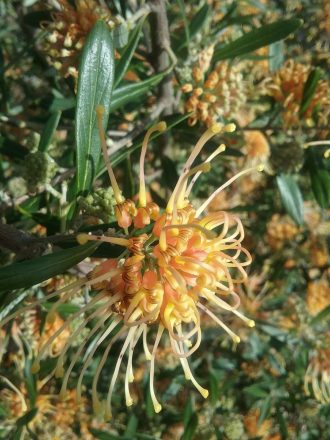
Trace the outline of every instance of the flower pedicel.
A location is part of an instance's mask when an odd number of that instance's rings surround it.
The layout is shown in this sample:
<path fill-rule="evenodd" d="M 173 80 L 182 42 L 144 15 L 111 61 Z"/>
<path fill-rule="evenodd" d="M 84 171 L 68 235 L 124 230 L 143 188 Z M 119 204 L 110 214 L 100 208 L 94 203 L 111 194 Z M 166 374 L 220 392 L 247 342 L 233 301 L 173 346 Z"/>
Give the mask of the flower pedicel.
<path fill-rule="evenodd" d="M 166 124 L 162 121 L 148 130 L 143 142 L 140 160 L 140 186 L 138 203 L 125 199 L 119 188 L 107 153 L 105 136 L 102 127 L 103 109 L 100 105 L 96 111 L 102 150 L 116 201 L 115 214 L 118 224 L 125 234 L 116 236 L 84 234 L 77 235 L 78 243 L 83 244 L 90 240 L 122 246 L 124 251 L 120 257 L 102 261 L 84 278 L 20 309 L 2 321 L 1 327 L 18 314 L 52 298 L 59 297 L 50 310 L 46 319 L 52 321 L 59 305 L 69 300 L 83 288 L 89 288 L 96 293 L 85 306 L 71 315 L 40 349 L 32 365 L 32 370 L 35 374 L 40 368 L 40 361 L 48 353 L 53 341 L 65 330 L 74 319 L 81 318 L 81 323 L 73 332 L 60 352 L 54 374 L 63 379 L 60 395 L 65 396 L 70 375 L 77 361 L 82 361 L 77 384 L 77 397 L 81 398 L 83 377 L 99 347 L 104 343 L 104 350 L 94 375 L 92 387 L 93 408 L 96 413 L 104 413 L 105 419 L 111 419 L 111 400 L 119 371 L 126 353 L 125 395 L 127 407 L 133 404 L 129 384 L 134 381 L 133 366 L 134 350 L 138 342 L 142 342 L 146 358 L 150 361 L 150 392 L 155 412 L 162 410 L 154 390 L 154 374 L 157 349 L 164 333 L 167 334 L 173 352 L 182 365 L 186 379 L 191 381 L 205 399 L 209 392 L 197 382 L 190 368 L 188 359 L 200 346 L 202 334 L 200 314 L 205 313 L 230 335 L 235 344 L 239 342 L 239 337 L 215 314 L 214 307 L 229 312 L 242 319 L 250 327 L 254 327 L 254 321 L 247 318 L 238 310 L 240 299 L 234 288 L 248 278 L 245 269 L 251 262 L 251 256 L 243 246 L 244 232 L 240 219 L 235 215 L 222 211 L 205 214 L 205 210 L 217 194 L 241 176 L 257 170 L 261 171 L 262 167 L 254 167 L 242 171 L 222 185 L 196 210 L 188 200 L 192 187 L 201 173 L 209 171 L 211 160 L 226 148 L 222 143 L 201 165 L 191 167 L 207 141 L 220 132 L 232 132 L 235 128 L 234 124 L 223 125 L 219 124 L 212 125 L 200 138 L 186 162 L 164 212 L 153 202 L 147 203 L 144 170 L 144 160 L 149 139 L 153 132 L 166 130 Z M 97 389 L 99 378 L 114 342 L 122 340 L 122 348 L 113 372 L 105 403 L 100 400 Z M 66 365 L 65 359 L 71 344 L 89 324 L 90 331 L 70 359 L 70 363 Z M 157 330 L 152 345 L 147 338 L 151 329 Z M 87 344 L 93 337 L 97 340 L 91 345 Z"/>

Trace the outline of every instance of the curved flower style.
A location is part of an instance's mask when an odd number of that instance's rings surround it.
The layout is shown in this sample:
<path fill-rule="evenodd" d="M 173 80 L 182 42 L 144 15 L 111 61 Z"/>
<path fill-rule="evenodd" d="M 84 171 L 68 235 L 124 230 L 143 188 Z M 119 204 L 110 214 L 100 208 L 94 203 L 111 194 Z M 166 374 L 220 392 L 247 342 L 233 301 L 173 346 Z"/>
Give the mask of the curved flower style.
<path fill-rule="evenodd" d="M 204 398 L 208 397 L 208 391 L 197 382 L 190 368 L 188 359 L 199 347 L 202 335 L 200 314 L 205 313 L 227 332 L 236 344 L 240 339 L 214 312 L 214 308 L 229 312 L 245 321 L 248 326 L 253 327 L 255 322 L 247 318 L 238 309 L 240 301 L 234 287 L 248 278 L 245 269 L 251 262 L 251 256 L 243 246 L 244 232 L 240 219 L 236 216 L 223 211 L 204 214 L 205 210 L 217 194 L 239 177 L 258 168 L 254 167 L 242 171 L 221 186 L 196 210 L 188 200 L 192 187 L 201 173 L 210 170 L 210 161 L 226 147 L 222 144 L 200 165 L 192 167 L 193 163 L 208 140 L 221 131 L 234 131 L 234 123 L 224 126 L 217 124 L 208 129 L 198 141 L 184 167 L 163 214 L 155 203 L 147 203 L 144 170 L 144 161 L 149 138 L 154 132 L 166 130 L 165 122 L 161 122 L 147 131 L 142 147 L 140 162 L 140 186 L 138 203 L 124 198 L 119 188 L 107 154 L 106 141 L 102 127 L 103 107 L 97 107 L 97 117 L 102 148 L 116 203 L 115 213 L 118 224 L 125 233 L 121 236 L 79 234 L 77 238 L 80 245 L 92 240 L 124 247 L 124 251 L 120 258 L 103 261 L 85 278 L 48 296 L 46 300 L 59 296 L 46 317 L 48 321 L 52 321 L 60 304 L 70 299 L 83 288 L 90 288 L 98 293 L 87 304 L 69 318 L 48 340 L 41 348 L 33 364 L 32 371 L 37 372 L 42 358 L 47 354 L 53 342 L 69 325 L 74 319 L 83 316 L 82 322 L 73 332 L 60 353 L 55 371 L 56 377 L 63 377 L 61 396 L 65 396 L 69 378 L 76 362 L 82 358 L 83 362 L 77 384 L 77 396 L 81 396 L 83 378 L 96 352 L 104 341 L 106 345 L 94 376 L 92 388 L 93 408 L 98 413 L 104 411 L 106 420 L 111 417 L 111 401 L 118 374 L 125 355 L 127 359 L 124 389 L 127 407 L 133 404 L 129 384 L 134 380 L 133 369 L 134 350 L 138 342 L 142 340 L 145 354 L 150 363 L 150 392 L 155 411 L 159 412 L 162 408 L 155 395 L 154 382 L 155 358 L 163 333 L 167 334 L 173 352 L 181 363 L 186 379 L 191 381 Z M 97 390 L 100 375 L 112 346 L 119 339 L 124 342 L 112 375 L 106 402 L 100 402 Z M 89 332 L 73 356 L 69 365 L 65 367 L 65 357 L 72 343 L 86 326 L 92 324 Z M 156 334 L 152 346 L 148 340 L 148 335 L 155 328 Z M 2 326 L 12 318 L 15 314 L 3 320 Z M 86 349 L 93 336 L 97 340 Z"/>
<path fill-rule="evenodd" d="M 311 396 L 310 385 L 315 398 L 315 399 L 324 404 L 330 404 L 330 363 L 329 359 L 330 353 L 329 342 L 330 338 L 330 334 L 328 333 L 325 338 L 326 343 L 326 347 L 317 350 L 314 356 L 311 360 L 308 366 L 305 374 L 304 383 L 304 389 L 307 396 Z"/>

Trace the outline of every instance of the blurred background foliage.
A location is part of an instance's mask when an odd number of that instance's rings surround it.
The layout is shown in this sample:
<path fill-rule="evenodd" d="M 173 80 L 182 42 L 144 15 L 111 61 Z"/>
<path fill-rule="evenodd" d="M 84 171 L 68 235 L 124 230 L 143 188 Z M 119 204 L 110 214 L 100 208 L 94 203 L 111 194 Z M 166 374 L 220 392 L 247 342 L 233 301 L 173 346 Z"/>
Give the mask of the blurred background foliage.
<path fill-rule="evenodd" d="M 135 352 L 140 360 L 133 391 L 142 403 L 127 409 L 121 394 L 115 395 L 116 411 L 113 421 L 107 424 L 92 414 L 88 393 L 97 363 L 96 358 L 84 384 L 88 395 L 78 407 L 73 387 L 65 401 L 57 399 L 61 382 L 49 376 L 55 361 L 52 357 L 43 362 L 38 381 L 30 372 L 30 356 L 84 300 L 83 296 L 61 306 L 53 324 L 45 323 L 46 307 L 31 309 L 0 333 L 0 438 L 63 439 L 266 439 L 330 439 L 330 340 L 329 325 L 330 297 L 329 242 L 330 174 L 329 125 L 330 105 L 329 70 L 330 2 L 326 0 L 207 0 L 184 2 L 80 0 L 74 1 L 3 0 L 0 4 L 0 258 L 0 317 L 4 316 L 26 297 L 42 296 L 88 272 L 96 258 L 113 256 L 115 251 L 91 246 L 77 247 L 74 236 L 77 232 L 114 227 L 113 195 L 99 157 L 99 145 L 93 127 L 85 133 L 85 122 L 95 119 L 92 101 L 98 95 L 110 116 L 107 128 L 109 153 L 126 196 L 136 195 L 136 173 L 141 137 L 149 126 L 161 119 L 167 120 L 169 130 L 152 142 L 147 158 L 147 175 L 151 198 L 163 208 L 191 147 L 206 128 L 216 122 L 235 122 L 237 129 L 207 144 L 205 155 L 223 141 L 228 148 L 193 188 L 196 204 L 228 177 L 247 167 L 263 162 L 266 172 L 245 177 L 212 202 L 210 210 L 226 210 L 239 213 L 246 228 L 245 245 L 254 257 L 248 280 L 239 291 L 245 314 L 256 321 L 256 328 L 247 330 L 237 319 L 229 323 L 243 341 L 235 348 L 228 337 L 203 316 L 203 342 L 192 362 L 193 371 L 211 394 L 205 401 L 188 385 L 170 349 L 159 349 L 157 388 L 162 397 L 164 411 L 155 415 L 147 389 L 148 379 L 142 353 Z M 52 348 L 53 354 L 59 353 L 69 335 L 62 333 Z M 106 56 L 113 40 L 116 59 Z M 85 82 L 90 88 L 86 101 Z"/>

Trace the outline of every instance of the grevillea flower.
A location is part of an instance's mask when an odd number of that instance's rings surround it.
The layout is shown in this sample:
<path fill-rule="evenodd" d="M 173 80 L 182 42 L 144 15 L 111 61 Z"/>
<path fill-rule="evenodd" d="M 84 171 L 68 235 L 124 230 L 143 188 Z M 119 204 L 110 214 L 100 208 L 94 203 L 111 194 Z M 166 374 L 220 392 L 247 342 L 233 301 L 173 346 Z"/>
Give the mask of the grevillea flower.
<path fill-rule="evenodd" d="M 120 190 L 107 154 L 106 141 L 102 126 L 103 107 L 97 107 L 97 118 L 102 149 L 112 186 L 115 200 L 115 216 L 123 234 L 109 235 L 79 234 L 77 238 L 80 244 L 92 241 L 122 246 L 124 251 L 120 257 L 100 262 L 88 276 L 47 296 L 46 300 L 59 296 L 48 313 L 47 320 L 52 321 L 59 305 L 69 300 L 82 289 L 90 288 L 96 293 L 85 306 L 71 316 L 43 345 L 33 363 L 32 370 L 37 373 L 42 358 L 46 356 L 53 342 L 69 325 L 74 319 L 84 317 L 61 350 L 55 371 L 56 377 L 63 377 L 61 396 L 65 396 L 69 378 L 77 361 L 83 361 L 77 380 L 78 401 L 81 395 L 83 378 L 101 344 L 105 346 L 93 378 L 92 395 L 94 411 L 100 414 L 103 410 L 106 419 L 111 418 L 111 402 L 119 371 L 126 355 L 126 368 L 124 387 L 127 407 L 133 404 L 129 384 L 134 381 L 133 367 L 134 349 L 138 343 L 142 343 L 146 357 L 150 362 L 150 392 L 155 412 L 162 410 L 154 390 L 154 375 L 157 350 L 162 338 L 166 335 L 173 353 L 181 364 L 186 378 L 191 381 L 205 399 L 209 392 L 197 382 L 187 360 L 200 346 L 202 335 L 200 314 L 206 314 L 231 337 L 235 344 L 239 342 L 239 338 L 216 313 L 215 309 L 232 314 L 241 319 L 251 328 L 255 323 L 239 312 L 240 299 L 234 288 L 247 279 L 246 267 L 251 263 L 250 253 L 243 247 L 244 231 L 239 216 L 222 211 L 205 213 L 211 201 L 237 178 L 260 168 L 254 167 L 242 171 L 215 190 L 206 201 L 196 209 L 189 200 L 191 189 L 201 173 L 209 171 L 211 160 L 226 148 L 222 143 L 202 164 L 193 167 L 194 162 L 209 139 L 221 132 L 232 132 L 235 128 L 234 124 L 211 126 L 199 139 L 186 162 L 164 212 L 154 202 L 147 202 L 144 169 L 145 154 L 150 136 L 157 131 L 165 131 L 166 125 L 163 121 L 148 130 L 142 145 L 140 161 L 140 189 L 137 203 L 125 198 Z M 122 341 L 122 347 L 113 371 L 105 403 L 101 401 L 97 391 L 99 379 L 113 344 L 118 340 Z M 70 345 L 88 325 L 91 329 L 67 364 L 65 361 Z M 3 325 L 14 316 L 9 316 L 3 321 Z"/>
<path fill-rule="evenodd" d="M 118 23 L 116 17 L 112 17 L 110 11 L 105 5 L 101 5 L 98 0 L 75 0 L 73 5 L 67 0 L 57 0 L 60 6 L 60 10 L 52 14 L 53 21 L 45 23 L 44 26 L 48 33 L 44 48 L 49 58 L 50 63 L 64 76 L 72 75 L 77 78 L 77 73 L 78 55 L 82 48 L 88 34 L 97 21 L 101 19 L 105 21 L 112 30 Z"/>
<path fill-rule="evenodd" d="M 314 94 L 304 111 L 300 116 L 300 110 L 303 97 L 305 84 L 311 71 L 311 67 L 292 61 L 294 60 L 288 60 L 281 69 L 280 69 L 271 77 L 266 79 L 264 83 L 266 93 L 271 95 L 275 100 L 283 106 L 283 117 L 285 125 L 288 127 L 298 125 L 302 119 L 309 125 L 322 125 L 326 126 L 329 124 L 330 106 L 329 81 L 321 79 L 318 83 Z"/>
<path fill-rule="evenodd" d="M 188 120 L 189 125 L 193 126 L 199 121 L 210 127 L 216 123 L 221 118 L 231 118 L 237 114 L 242 108 L 246 100 L 246 88 L 241 71 L 241 67 L 222 62 L 217 64 L 211 72 L 206 75 L 204 67 L 205 64 L 200 61 L 199 66 L 195 66 L 192 70 L 192 82 L 182 85 L 182 92 L 188 95 L 185 104 L 185 111 L 193 113 Z M 209 63 L 205 66 L 208 70 Z"/>

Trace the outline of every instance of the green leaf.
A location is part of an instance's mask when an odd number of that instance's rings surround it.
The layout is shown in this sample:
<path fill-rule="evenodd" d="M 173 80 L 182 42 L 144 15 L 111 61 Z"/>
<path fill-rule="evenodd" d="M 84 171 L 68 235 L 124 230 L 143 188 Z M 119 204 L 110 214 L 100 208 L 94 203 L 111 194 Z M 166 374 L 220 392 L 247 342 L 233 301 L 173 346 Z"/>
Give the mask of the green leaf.
<path fill-rule="evenodd" d="M 260 415 L 258 421 L 258 426 L 260 426 L 266 419 L 270 413 L 272 401 L 272 397 L 269 395 L 263 402 L 260 409 Z"/>
<path fill-rule="evenodd" d="M 322 72 L 321 69 L 317 68 L 313 70 L 312 70 L 309 75 L 306 81 L 304 86 L 303 95 L 301 103 L 299 112 L 300 116 L 303 116 L 306 111 L 307 110 L 316 91 L 318 83 L 322 76 Z"/>
<path fill-rule="evenodd" d="M 189 23 L 187 31 L 181 32 L 176 38 L 179 44 L 179 46 L 175 50 L 179 51 L 184 48 L 187 44 L 187 40 L 186 35 L 189 35 L 189 39 L 193 38 L 203 27 L 205 25 L 210 13 L 210 7 L 206 4 L 201 7 L 193 17 Z"/>
<path fill-rule="evenodd" d="M 269 67 L 271 72 L 274 72 L 278 70 L 282 65 L 284 61 L 284 44 L 283 40 L 270 44 L 269 49 Z"/>
<path fill-rule="evenodd" d="M 241 37 L 216 50 L 214 54 L 214 61 L 233 58 L 244 55 L 251 52 L 285 38 L 290 34 L 298 29 L 301 25 L 302 21 L 298 19 L 289 19 L 287 20 L 280 20 L 253 30 L 247 33 Z"/>
<path fill-rule="evenodd" d="M 188 423 L 185 427 L 184 433 L 183 434 L 181 438 L 181 440 L 192 440 L 196 431 L 198 424 L 198 417 L 196 412 L 193 412 L 190 418 Z"/>
<path fill-rule="evenodd" d="M 298 225 L 302 225 L 304 222 L 304 208 L 302 195 L 298 185 L 291 175 L 287 175 L 281 174 L 276 178 L 282 201 L 285 208 L 287 212 Z"/>
<path fill-rule="evenodd" d="M 60 97 L 62 98 L 54 98 L 50 107 L 50 111 L 52 112 L 63 111 L 73 109 L 76 105 L 76 98 L 72 97 L 68 98 Z"/>
<path fill-rule="evenodd" d="M 58 125 L 61 117 L 61 113 L 60 111 L 56 111 L 50 116 L 41 135 L 38 147 L 39 152 L 40 151 L 47 151 L 48 148 L 51 142 Z"/>
<path fill-rule="evenodd" d="M 217 404 L 219 395 L 219 380 L 216 375 L 212 372 L 209 373 L 210 393 L 210 400 L 212 405 L 214 406 Z"/>
<path fill-rule="evenodd" d="M 100 164 L 100 142 L 97 125 L 96 116 L 96 107 L 101 104 L 104 108 L 104 116 L 103 125 L 105 130 L 108 120 L 114 75 L 114 58 L 112 37 L 107 25 L 103 21 L 98 21 L 93 28 L 87 39 L 86 43 L 83 49 L 79 71 L 75 126 L 77 159 L 76 188 L 76 193 L 78 194 L 90 189 Z"/>
<path fill-rule="evenodd" d="M 328 306 L 320 312 L 312 319 L 311 324 L 311 325 L 315 325 L 320 323 L 322 321 L 328 319 L 328 318 L 330 315 L 330 306 Z"/>
<path fill-rule="evenodd" d="M 202 29 L 206 22 L 210 12 L 210 7 L 206 4 L 204 4 L 197 12 L 192 19 L 190 24 L 189 25 L 189 34 L 190 38 L 192 38 Z"/>
<path fill-rule="evenodd" d="M 18 428 L 22 427 L 26 425 L 33 420 L 36 415 L 38 411 L 38 408 L 33 408 L 21 417 L 16 421 L 16 427 Z"/>
<path fill-rule="evenodd" d="M 127 45 L 125 49 L 121 55 L 120 59 L 116 65 L 115 73 L 114 88 L 118 85 L 124 76 L 130 64 L 132 58 L 136 49 L 138 42 L 140 38 L 142 27 L 146 18 L 144 16 L 140 21 L 136 27 L 132 32 Z"/>
<path fill-rule="evenodd" d="M 107 433 L 107 432 L 92 428 L 89 428 L 89 430 L 94 437 L 101 440 L 120 440 L 123 438 L 109 433 Z"/>
<path fill-rule="evenodd" d="M 314 196 L 317 202 L 321 208 L 326 209 L 330 207 L 330 174 L 328 170 L 322 169 L 316 170 L 311 170 L 311 183 Z"/>
<path fill-rule="evenodd" d="M 117 109 L 128 103 L 136 100 L 142 96 L 147 94 L 153 87 L 157 85 L 168 72 L 160 73 L 154 76 L 143 81 L 131 84 L 126 84 L 121 87 L 114 90 L 110 106 L 110 111 L 112 112 Z"/>
<path fill-rule="evenodd" d="M 32 260 L 12 264 L 1 268 L 0 271 L 0 292 L 4 292 L 10 290 L 30 287 L 31 286 L 46 280 L 54 276 L 63 272 L 81 261 L 93 253 L 93 252 L 97 247 L 98 243 L 86 243 L 88 244 L 78 246 L 68 249 L 63 250 L 47 255 L 36 258 Z"/>
<path fill-rule="evenodd" d="M 130 439 L 132 439 L 135 437 L 138 425 L 138 421 L 137 417 L 133 414 L 132 414 L 129 419 L 127 425 L 124 435 L 126 437 Z"/>
<path fill-rule="evenodd" d="M 260 387 L 258 384 L 256 384 L 249 386 L 245 387 L 243 391 L 248 394 L 254 397 L 259 398 L 265 398 L 268 396 L 269 392 Z"/>

